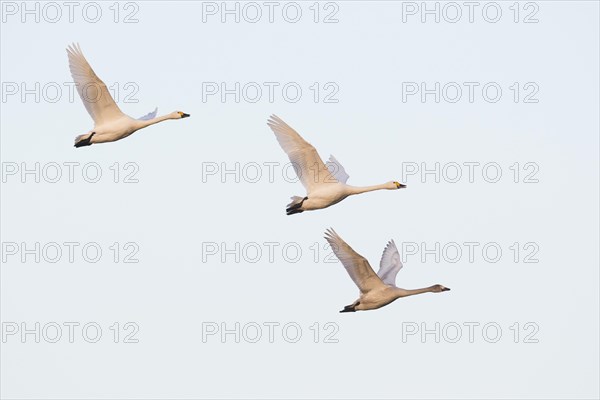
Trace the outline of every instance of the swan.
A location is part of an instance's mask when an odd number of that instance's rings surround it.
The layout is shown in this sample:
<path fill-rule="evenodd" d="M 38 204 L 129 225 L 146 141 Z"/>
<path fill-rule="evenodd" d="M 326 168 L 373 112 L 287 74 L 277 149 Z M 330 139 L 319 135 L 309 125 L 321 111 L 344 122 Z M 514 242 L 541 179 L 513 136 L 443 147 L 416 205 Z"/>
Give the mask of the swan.
<path fill-rule="evenodd" d="M 399 298 L 429 292 L 437 293 L 451 290 L 438 284 L 426 288 L 409 290 L 396 287 L 395 282 L 398 271 L 403 267 L 398 250 L 393 240 L 388 243 L 383 252 L 378 273 L 376 274 L 366 259 L 352 249 L 331 227 L 325 233 L 325 238 L 329 243 L 334 253 L 343 265 L 354 282 L 360 290 L 360 297 L 350 305 L 345 306 L 341 313 L 377 309 L 390 303 Z"/>
<path fill-rule="evenodd" d="M 75 138 L 75 147 L 89 146 L 94 143 L 101 143 L 117 141 L 126 137 L 138 130 L 165 120 L 186 118 L 191 115 L 177 111 L 156 118 L 157 109 L 137 119 L 132 118 L 122 112 L 115 102 L 105 84 L 95 73 L 85 58 L 79 44 L 73 44 L 67 48 L 70 71 L 77 88 L 78 93 L 88 112 L 94 121 L 94 128 L 88 132 Z"/>
<path fill-rule="evenodd" d="M 349 177 L 342 165 L 331 155 L 328 162 L 331 168 L 331 172 L 311 144 L 307 142 L 292 128 L 276 115 L 272 115 L 267 123 L 274 133 L 280 145 L 289 158 L 297 175 L 308 193 L 305 197 L 297 196 L 291 197 L 292 202 L 286 206 L 286 214 L 290 215 L 309 210 L 323 209 L 340 202 L 348 196 L 378 190 L 394 190 L 407 187 L 406 185 L 393 181 L 378 185 L 363 187 L 350 186 L 346 184 Z"/>

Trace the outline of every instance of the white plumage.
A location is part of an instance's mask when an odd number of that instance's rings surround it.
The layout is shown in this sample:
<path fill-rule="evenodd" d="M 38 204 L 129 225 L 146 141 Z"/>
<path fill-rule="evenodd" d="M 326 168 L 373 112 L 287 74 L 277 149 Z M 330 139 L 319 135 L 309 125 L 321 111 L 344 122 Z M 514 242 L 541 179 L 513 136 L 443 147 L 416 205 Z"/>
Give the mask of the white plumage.
<path fill-rule="evenodd" d="M 296 173 L 307 192 L 306 197 L 294 196 L 291 203 L 287 205 L 286 213 L 290 215 L 308 210 L 314 210 L 326 208 L 339 202 L 349 196 L 376 190 L 394 190 L 407 187 L 395 181 L 388 182 L 380 185 L 361 187 L 350 186 L 346 184 L 349 177 L 344 168 L 334 156 L 330 156 L 327 166 L 322 160 L 314 147 L 306 141 L 292 128 L 277 116 L 272 115 L 267 124 L 273 131 L 280 145 L 291 161 Z"/>
<path fill-rule="evenodd" d="M 67 48 L 69 67 L 79 95 L 83 103 L 94 122 L 94 128 L 87 133 L 76 137 L 75 142 L 75 147 L 87 146 L 96 143 L 110 142 L 122 139 L 138 130 L 159 122 L 170 119 L 178 119 L 189 117 L 189 114 L 178 111 L 156 118 L 157 108 L 152 112 L 138 119 L 133 119 L 122 112 L 113 99 L 106 85 L 95 73 L 85 58 L 79 45 L 73 44 Z"/>
<path fill-rule="evenodd" d="M 398 288 L 395 283 L 397 273 L 403 266 L 400 260 L 400 255 L 393 241 L 389 242 L 383 252 L 378 273 L 376 274 L 366 259 L 351 248 L 331 227 L 325 233 L 325 238 L 329 243 L 333 251 L 359 289 L 359 298 L 352 304 L 344 307 L 340 312 L 352 312 L 360 310 L 368 310 L 377 309 L 390 303 L 399 298 L 423 293 L 432 292 L 436 293 L 451 290 L 438 284 L 426 288 L 410 290 Z"/>

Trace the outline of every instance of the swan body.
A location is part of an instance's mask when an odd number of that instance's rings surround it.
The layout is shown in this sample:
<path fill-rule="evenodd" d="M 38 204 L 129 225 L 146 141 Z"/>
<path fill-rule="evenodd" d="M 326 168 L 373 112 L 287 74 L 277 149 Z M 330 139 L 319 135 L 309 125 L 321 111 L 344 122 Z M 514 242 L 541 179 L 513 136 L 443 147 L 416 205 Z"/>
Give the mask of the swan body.
<path fill-rule="evenodd" d="M 339 312 L 353 312 L 363 310 L 371 310 L 380 308 L 400 298 L 428 292 L 437 293 L 451 290 L 439 284 L 420 289 L 406 289 L 398 288 L 395 283 L 397 273 L 403 267 L 398 250 L 393 240 L 388 243 L 383 253 L 378 273 L 376 274 L 366 259 L 356 252 L 332 229 L 328 229 L 325 233 L 325 238 L 329 243 L 334 253 L 344 266 L 351 278 L 359 288 L 360 296 L 355 302 L 345 307 Z"/>
<path fill-rule="evenodd" d="M 349 177 L 342 165 L 331 155 L 328 161 L 329 168 L 322 160 L 313 146 L 307 142 L 292 128 L 277 116 L 272 115 L 267 124 L 273 131 L 279 143 L 288 156 L 298 177 L 307 191 L 307 195 L 303 197 L 297 196 L 292 197 L 292 202 L 287 205 L 286 212 L 289 215 L 311 210 L 323 209 L 338 203 L 349 196 L 377 190 L 396 190 L 407 186 L 394 181 L 378 185 L 363 187 L 350 186 L 346 184 Z"/>
<path fill-rule="evenodd" d="M 85 58 L 79 45 L 72 44 L 67 49 L 70 70 L 76 85 L 77 91 L 88 112 L 94 121 L 94 128 L 85 134 L 77 136 L 75 140 L 75 147 L 87 146 L 96 143 L 113 142 L 129 136 L 136 131 L 159 122 L 171 119 L 180 119 L 189 117 L 189 114 L 177 111 L 156 118 L 157 109 L 137 119 L 132 118 L 122 112 L 116 104 L 104 82 L 97 76 Z"/>

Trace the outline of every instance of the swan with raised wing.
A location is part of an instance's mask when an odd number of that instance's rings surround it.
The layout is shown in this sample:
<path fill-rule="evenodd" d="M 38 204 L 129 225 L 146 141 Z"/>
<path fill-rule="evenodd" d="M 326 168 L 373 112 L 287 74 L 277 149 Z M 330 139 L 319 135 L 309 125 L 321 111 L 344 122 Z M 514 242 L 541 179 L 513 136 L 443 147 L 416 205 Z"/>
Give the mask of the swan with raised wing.
<path fill-rule="evenodd" d="M 371 310 L 380 308 L 400 298 L 428 292 L 437 293 L 451 290 L 446 287 L 438 284 L 420 289 L 406 289 L 398 288 L 395 283 L 397 273 L 403 267 L 398 250 L 393 240 L 389 242 L 383 252 L 378 273 L 376 274 L 366 259 L 352 249 L 332 228 L 325 231 L 325 238 L 329 243 L 334 253 L 343 265 L 354 282 L 359 287 L 360 297 L 353 303 L 344 307 L 340 312 L 353 312 L 363 310 Z"/>
<path fill-rule="evenodd" d="M 346 184 L 349 177 L 345 170 L 334 157 L 330 156 L 328 163 L 330 168 L 323 162 L 315 148 L 301 137 L 297 132 L 277 116 L 272 115 L 267 124 L 273 131 L 280 145 L 289 158 L 299 179 L 307 191 L 307 195 L 303 197 L 299 196 L 292 196 L 292 202 L 285 207 L 287 215 L 299 213 L 304 211 L 322 209 L 338 203 L 349 196 L 376 190 L 395 190 L 406 187 L 406 185 L 393 181 L 378 185 L 362 187 L 351 186 Z"/>
<path fill-rule="evenodd" d="M 102 143 L 120 140 L 145 127 L 170 119 L 181 119 L 191 116 L 179 110 L 156 118 L 157 109 L 137 119 L 132 118 L 122 112 L 116 104 L 104 82 L 97 76 L 85 58 L 78 44 L 73 44 L 67 48 L 70 70 L 79 95 L 94 122 L 94 128 L 85 134 L 77 136 L 75 140 L 75 147 L 89 146 L 94 143 Z"/>

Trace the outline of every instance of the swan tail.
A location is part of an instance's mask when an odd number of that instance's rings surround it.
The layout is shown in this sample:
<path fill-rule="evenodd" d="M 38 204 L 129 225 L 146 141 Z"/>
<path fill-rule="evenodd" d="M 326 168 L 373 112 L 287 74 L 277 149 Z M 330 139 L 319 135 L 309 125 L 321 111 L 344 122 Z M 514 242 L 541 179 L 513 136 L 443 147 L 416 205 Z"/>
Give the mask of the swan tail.
<path fill-rule="evenodd" d="M 299 196 L 295 196 L 291 197 L 292 202 L 287 205 L 287 207 L 288 209 L 301 206 L 305 198 L 303 198 Z"/>
<path fill-rule="evenodd" d="M 88 134 L 80 135 L 75 138 L 75 142 L 74 147 L 78 148 L 79 147 L 88 146 L 92 144 L 91 141 L 92 137 L 94 136 L 95 132 Z"/>
<path fill-rule="evenodd" d="M 287 205 L 286 208 L 286 213 L 287 215 L 291 215 L 302 212 L 305 211 L 301 209 L 303 203 L 308 197 L 292 196 L 294 197 L 291 197 L 292 202 Z"/>
<path fill-rule="evenodd" d="M 343 310 L 339 311 L 341 313 L 352 312 L 356 312 L 356 305 L 354 304 L 346 306 L 345 306 Z"/>

